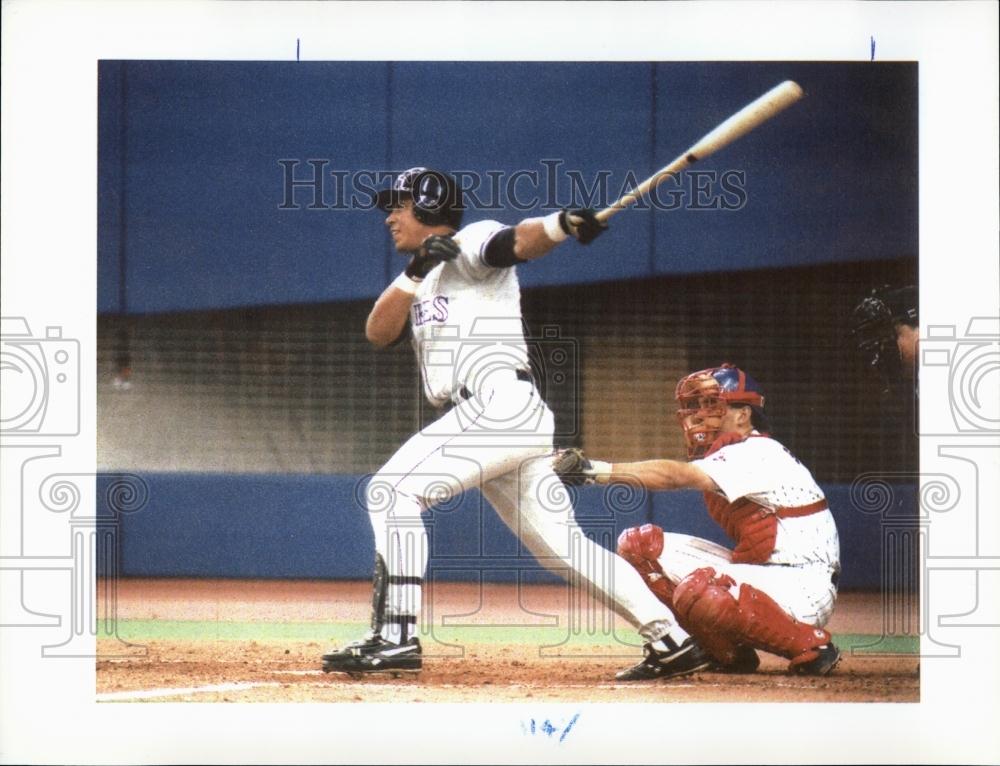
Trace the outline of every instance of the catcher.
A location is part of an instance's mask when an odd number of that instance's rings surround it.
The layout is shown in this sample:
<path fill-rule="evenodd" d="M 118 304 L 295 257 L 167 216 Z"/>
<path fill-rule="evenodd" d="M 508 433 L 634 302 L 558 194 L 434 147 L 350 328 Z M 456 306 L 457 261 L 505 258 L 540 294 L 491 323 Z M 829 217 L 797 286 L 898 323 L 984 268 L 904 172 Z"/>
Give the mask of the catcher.
<path fill-rule="evenodd" d="M 785 447 L 768 435 L 763 392 L 755 380 L 733 365 L 726 364 L 686 375 L 676 386 L 677 414 L 688 449 L 689 462 L 662 459 L 630 463 L 610 463 L 589 459 L 579 450 L 565 450 L 556 455 L 554 468 L 566 484 L 621 483 L 655 490 L 702 490 L 709 514 L 736 543 L 733 550 L 693 536 L 665 532 L 653 523 L 625 530 L 618 539 L 618 551 L 644 578 L 649 588 L 674 614 L 678 622 L 723 671 L 752 672 L 759 666 L 758 649 L 790 659 L 789 671 L 811 675 L 826 675 L 837 665 L 841 654 L 824 628 L 834 610 L 840 566 L 837 529 L 823 493 L 808 470 Z M 656 658 L 647 651 L 643 661 L 618 676 L 622 681 L 657 677 Z"/>

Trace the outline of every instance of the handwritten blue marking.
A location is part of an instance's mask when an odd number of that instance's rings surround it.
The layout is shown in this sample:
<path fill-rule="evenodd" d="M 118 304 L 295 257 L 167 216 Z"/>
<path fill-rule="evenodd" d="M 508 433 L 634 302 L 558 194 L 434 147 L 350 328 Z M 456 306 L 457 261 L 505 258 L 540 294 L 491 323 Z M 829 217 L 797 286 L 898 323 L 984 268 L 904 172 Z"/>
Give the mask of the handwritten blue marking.
<path fill-rule="evenodd" d="M 537 730 L 546 736 L 551 739 L 557 733 L 559 733 L 558 742 L 562 743 L 572 729 L 581 715 L 577 712 L 564 727 L 560 729 L 561 724 L 557 726 L 549 718 L 537 724 Z M 533 717 L 530 721 L 530 734 L 536 735 L 536 721 Z M 527 735 L 528 732 L 524 722 L 521 722 L 522 731 Z"/>
<path fill-rule="evenodd" d="M 874 36 L 871 36 L 870 39 L 871 61 L 874 61 L 875 54 L 876 44 Z"/>
<path fill-rule="evenodd" d="M 578 713 L 573 716 L 573 717 L 568 724 L 564 730 L 561 736 L 559 741 L 562 742 L 575 724 L 578 719 L 580 714 Z"/>

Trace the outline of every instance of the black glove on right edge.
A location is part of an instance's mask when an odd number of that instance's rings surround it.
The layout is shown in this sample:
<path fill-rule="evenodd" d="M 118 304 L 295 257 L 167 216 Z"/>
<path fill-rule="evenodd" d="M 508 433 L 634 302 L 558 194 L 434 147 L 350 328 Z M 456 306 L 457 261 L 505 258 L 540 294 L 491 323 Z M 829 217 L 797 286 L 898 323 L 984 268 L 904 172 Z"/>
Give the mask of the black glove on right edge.
<path fill-rule="evenodd" d="M 608 229 L 607 223 L 598 220 L 593 209 L 585 208 L 583 209 L 564 209 L 560 212 L 559 223 L 563 231 L 577 239 L 580 243 L 585 245 L 590 243 Z"/>

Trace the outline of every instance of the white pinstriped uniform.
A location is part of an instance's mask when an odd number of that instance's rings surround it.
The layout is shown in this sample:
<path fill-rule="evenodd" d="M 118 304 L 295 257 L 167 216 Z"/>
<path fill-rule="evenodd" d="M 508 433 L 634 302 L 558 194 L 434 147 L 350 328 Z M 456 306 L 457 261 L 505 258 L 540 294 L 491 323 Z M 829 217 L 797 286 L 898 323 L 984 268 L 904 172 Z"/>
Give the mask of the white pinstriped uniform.
<path fill-rule="evenodd" d="M 455 235 L 462 252 L 455 260 L 440 264 L 427 275 L 412 298 L 410 325 L 426 398 L 433 406 L 454 405 L 449 411 L 405 442 L 368 483 L 367 508 L 375 535 L 376 549 L 386 563 L 389 576 L 383 637 L 397 642 L 411 634 L 421 609 L 422 583 L 428 560 L 426 531 L 420 517 L 421 511 L 466 490 L 478 487 L 503 521 L 542 563 L 567 575 L 570 568 L 600 592 L 611 597 L 617 610 L 637 627 L 657 620 L 673 621 L 666 609 L 646 587 L 641 577 L 624 560 L 587 538 L 575 521 L 568 494 L 551 468 L 554 416 L 531 382 L 516 374 L 529 369 L 516 268 L 493 268 L 482 260 L 487 242 L 504 227 L 493 220 L 468 225 Z"/>
<path fill-rule="evenodd" d="M 829 509 L 803 516 L 778 519 L 774 551 L 764 564 L 733 563 L 731 550 L 706 540 L 676 533 L 665 533 L 664 551 L 659 560 L 668 578 L 676 583 L 696 569 L 707 566 L 729 575 L 739 584 L 745 583 L 765 592 L 797 620 L 820 627 L 826 624 L 832 614 L 837 593 L 835 581 L 840 572 L 838 532 Z M 811 505 L 826 498 L 806 467 L 777 441 L 755 433 L 754 437 L 724 447 L 704 458 L 691 462 L 710 476 L 720 488 L 719 495 L 731 502 L 746 497 L 771 512 L 777 509 Z"/>

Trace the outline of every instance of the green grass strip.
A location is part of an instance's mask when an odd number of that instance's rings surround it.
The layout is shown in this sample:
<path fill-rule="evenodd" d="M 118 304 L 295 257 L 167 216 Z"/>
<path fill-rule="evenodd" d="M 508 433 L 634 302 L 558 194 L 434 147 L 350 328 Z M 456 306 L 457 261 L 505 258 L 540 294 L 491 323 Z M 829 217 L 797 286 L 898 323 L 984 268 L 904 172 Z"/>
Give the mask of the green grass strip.
<path fill-rule="evenodd" d="M 118 620 L 118 638 L 135 643 L 160 640 L 195 641 L 316 642 L 334 645 L 357 639 L 367 630 L 367 625 L 360 623 L 181 621 L 176 620 Z M 592 634 L 583 633 L 570 635 L 566 627 L 492 625 L 436 627 L 431 635 L 421 635 L 422 640 L 434 639 L 439 642 L 459 645 L 473 643 L 498 644 L 534 644 L 548 646 L 566 644 L 574 647 L 610 644 L 615 637 L 602 633 Z M 919 652 L 919 636 L 880 636 L 876 634 L 837 634 L 833 638 L 842 651 L 862 655 L 892 654 L 915 655 Z M 623 633 L 618 640 L 638 645 L 638 638 L 630 633 Z"/>

